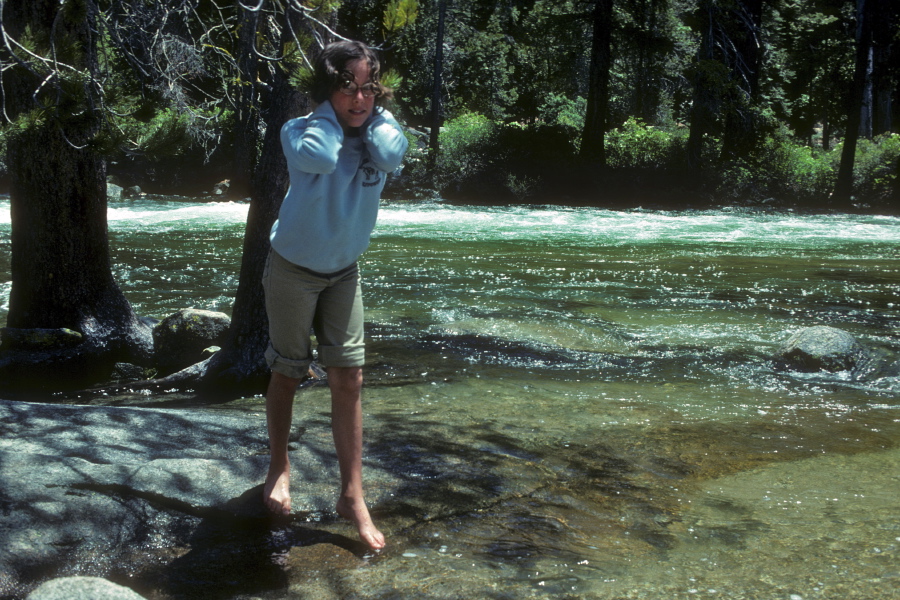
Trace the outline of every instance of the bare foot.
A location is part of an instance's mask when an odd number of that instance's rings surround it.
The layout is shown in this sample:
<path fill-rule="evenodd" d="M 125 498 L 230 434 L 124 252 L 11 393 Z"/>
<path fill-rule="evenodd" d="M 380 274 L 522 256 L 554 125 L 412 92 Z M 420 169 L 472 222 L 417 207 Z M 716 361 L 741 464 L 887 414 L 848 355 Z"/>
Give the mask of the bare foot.
<path fill-rule="evenodd" d="M 270 512 L 276 515 L 289 516 L 291 509 L 291 502 L 289 488 L 290 469 L 289 465 L 285 465 L 284 469 L 276 469 L 271 464 L 265 484 L 263 494 L 263 502 Z"/>
<path fill-rule="evenodd" d="M 373 522 L 364 501 L 342 496 L 338 501 L 336 508 L 337 513 L 342 517 L 351 521 L 357 526 L 359 534 L 361 540 L 374 550 L 379 550 L 385 547 L 385 537 L 376 527 Z"/>

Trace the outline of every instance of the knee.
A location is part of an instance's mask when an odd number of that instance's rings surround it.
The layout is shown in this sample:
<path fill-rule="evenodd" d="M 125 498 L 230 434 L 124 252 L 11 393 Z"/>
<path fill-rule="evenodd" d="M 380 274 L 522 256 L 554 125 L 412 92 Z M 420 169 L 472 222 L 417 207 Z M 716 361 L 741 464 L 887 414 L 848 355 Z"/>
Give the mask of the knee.
<path fill-rule="evenodd" d="M 361 392 L 363 380 L 362 367 L 329 367 L 327 370 L 329 385 L 333 393 L 338 393 L 342 395 L 347 395 L 352 394 L 357 395 Z"/>
<path fill-rule="evenodd" d="M 279 396 L 288 395 L 292 397 L 302 380 L 289 377 L 280 373 L 272 371 L 267 391 L 267 396 Z"/>

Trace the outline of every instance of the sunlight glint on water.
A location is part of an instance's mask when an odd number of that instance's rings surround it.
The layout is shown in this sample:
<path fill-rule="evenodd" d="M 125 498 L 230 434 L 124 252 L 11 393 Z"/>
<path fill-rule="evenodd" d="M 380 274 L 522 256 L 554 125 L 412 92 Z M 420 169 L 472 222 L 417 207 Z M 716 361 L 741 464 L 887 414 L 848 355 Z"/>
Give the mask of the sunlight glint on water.
<path fill-rule="evenodd" d="M 393 452 L 421 452 L 422 464 L 441 463 L 434 477 L 472 473 L 471 486 L 497 480 L 484 507 L 429 506 L 434 515 L 457 515 L 410 527 L 384 522 L 403 546 L 403 554 L 342 576 L 377 598 L 441 585 L 468 598 L 494 585 L 515 597 L 686 598 L 889 598 L 900 574 L 900 514 L 897 490 L 900 380 L 895 371 L 859 381 L 846 374 L 797 374 L 776 369 L 771 357 L 793 331 L 828 323 L 892 354 L 900 351 L 900 218 L 874 216 L 769 214 L 737 211 L 663 212 L 550 207 L 508 208 L 386 203 L 363 267 L 369 341 L 366 404 L 371 461 L 391 467 Z M 115 275 L 139 313 L 159 318 L 187 306 L 230 312 L 237 281 L 247 204 L 149 198 L 110 206 L 109 221 Z M 0 319 L 6 316 L 9 293 L 9 201 L 0 198 Z M 453 448 L 440 456 L 414 447 L 419 433 Z M 299 420 L 319 418 L 315 392 L 296 407 Z"/>

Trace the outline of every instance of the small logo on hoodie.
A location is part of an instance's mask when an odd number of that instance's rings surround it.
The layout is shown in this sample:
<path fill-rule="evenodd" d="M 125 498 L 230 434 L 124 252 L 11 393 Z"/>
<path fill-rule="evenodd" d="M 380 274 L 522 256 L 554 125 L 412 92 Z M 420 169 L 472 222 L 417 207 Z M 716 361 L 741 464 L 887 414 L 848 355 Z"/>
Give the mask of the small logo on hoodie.
<path fill-rule="evenodd" d="M 371 161 L 367 158 L 363 160 L 363 161 L 359 169 L 363 174 L 364 179 L 362 185 L 364 187 L 372 187 L 381 183 L 381 175 L 378 169 L 371 165 Z"/>

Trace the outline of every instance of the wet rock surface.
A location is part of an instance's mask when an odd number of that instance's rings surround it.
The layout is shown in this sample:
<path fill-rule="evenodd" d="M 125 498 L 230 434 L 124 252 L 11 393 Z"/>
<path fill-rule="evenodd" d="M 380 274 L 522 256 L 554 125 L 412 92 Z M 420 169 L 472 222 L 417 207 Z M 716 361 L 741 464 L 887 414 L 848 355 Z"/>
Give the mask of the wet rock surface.
<path fill-rule="evenodd" d="M 153 331 L 155 361 L 161 375 L 166 375 L 187 367 L 206 358 L 203 351 L 211 346 L 223 346 L 230 324 L 230 317 L 224 313 L 198 309 L 182 309 L 170 315 L 154 326 Z"/>
<path fill-rule="evenodd" d="M 180 575 L 193 580 L 204 578 L 200 565 L 212 565 L 217 584 L 221 584 L 222 561 L 235 563 L 235 575 L 260 566 L 247 556 L 258 553 L 259 547 L 270 549 L 261 559 L 273 572 L 281 570 L 268 559 L 279 548 L 278 535 L 289 538 L 284 548 L 323 541 L 354 556 L 365 553 L 357 541 L 325 532 L 296 530 L 290 522 L 274 523 L 261 504 L 261 488 L 268 462 L 264 415 L 253 411 L 179 410 L 175 411 L 139 408 L 55 405 L 0 401 L 0 539 L 0 598 L 20 598 L 37 584 L 53 577 L 88 570 L 114 579 L 128 577 L 154 563 L 181 565 Z M 318 435 L 308 443 L 291 446 L 295 472 L 304 485 L 293 493 L 296 521 L 334 522 L 333 508 L 338 480 L 329 435 Z M 396 485 L 388 475 L 374 477 L 371 502 Z"/>
<path fill-rule="evenodd" d="M 142 600 L 143 597 L 128 588 L 114 584 L 101 578 L 89 577 L 68 577 L 48 581 L 28 595 L 27 600 Z"/>
<path fill-rule="evenodd" d="M 560 403 L 537 404 L 520 383 L 493 382 L 478 404 L 460 405 L 459 395 L 440 399 L 440 384 L 367 389 L 365 484 L 374 519 L 389 541 L 381 553 L 370 553 L 357 539 L 354 527 L 334 515 L 338 476 L 329 426 L 328 389 L 312 388 L 297 394 L 292 442 L 294 512 L 289 519 L 271 519 L 261 507 L 261 486 L 267 465 L 266 432 L 262 399 L 246 399 L 216 406 L 169 398 L 121 397 L 105 401 L 131 405 L 63 405 L 0 401 L 0 583 L 0 600 L 21 600 L 45 581 L 72 576 L 101 577 L 151 600 L 211 598 L 222 600 L 571 597 L 587 599 L 689 597 L 699 558 L 713 540 L 726 558 L 736 545 L 766 549 L 785 537 L 781 523 L 747 529 L 743 513 L 752 509 L 758 521 L 768 521 L 763 491 L 786 490 L 772 501 L 791 505 L 800 488 L 789 482 L 808 456 L 860 454 L 858 462 L 824 462 L 824 473 L 867 473 L 865 490 L 834 490 L 829 507 L 841 523 L 856 511 L 852 495 L 858 492 L 893 507 L 876 490 L 895 490 L 889 457 L 864 451 L 892 445 L 897 426 L 842 419 L 823 437 L 823 423 L 783 425 L 777 421 L 656 425 L 656 403 L 621 400 L 592 408 L 595 420 L 612 423 L 601 429 L 569 417 L 554 421 Z M 819 529 L 812 527 L 783 548 L 795 554 L 816 547 L 815 577 L 833 587 L 836 580 L 862 585 L 866 600 L 890 598 L 894 533 L 868 522 L 859 532 L 841 534 L 839 525 L 825 533 L 840 545 L 876 532 L 870 544 L 884 551 L 863 567 L 832 575 L 829 564 L 845 564 L 839 551 L 816 543 Z M 721 598 L 789 597 L 797 577 L 779 555 L 746 554 L 746 566 L 704 571 L 705 589 L 718 589 Z M 749 470 L 761 471 L 764 482 L 729 493 L 727 503 L 708 498 L 707 480 L 727 480 Z M 756 572 L 772 574 L 770 585 L 755 584 Z M 730 505 L 746 506 L 731 518 Z M 496 405 L 511 407 L 498 419 Z M 716 509 L 712 519 L 697 507 Z M 803 489 L 819 484 L 804 478 Z M 820 597 L 845 600 L 851 595 Z"/>
<path fill-rule="evenodd" d="M 815 326 L 802 329 L 789 338 L 779 351 L 779 356 L 787 363 L 798 369 L 811 371 L 822 370 L 834 372 L 853 369 L 860 362 L 866 359 L 867 355 L 866 349 L 850 334 L 839 329 L 827 326 Z"/>

